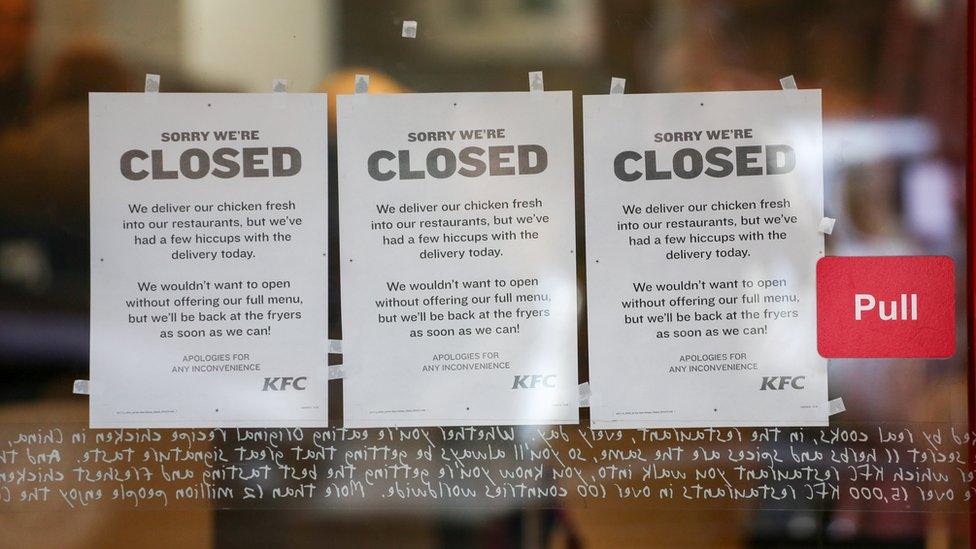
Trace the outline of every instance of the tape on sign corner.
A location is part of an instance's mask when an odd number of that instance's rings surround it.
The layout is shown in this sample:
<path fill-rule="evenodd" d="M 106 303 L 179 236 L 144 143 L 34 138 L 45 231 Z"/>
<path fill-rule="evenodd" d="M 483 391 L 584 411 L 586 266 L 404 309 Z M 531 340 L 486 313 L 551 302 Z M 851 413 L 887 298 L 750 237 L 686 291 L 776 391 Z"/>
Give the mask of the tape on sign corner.
<path fill-rule="evenodd" d="M 274 79 L 272 82 L 272 105 L 274 109 L 283 109 L 285 105 L 285 95 L 288 90 L 288 80 L 284 79 Z"/>
<path fill-rule="evenodd" d="M 416 38 L 417 34 L 418 26 L 417 22 L 412 20 L 407 20 L 402 23 L 401 37 L 406 38 Z"/>
<path fill-rule="evenodd" d="M 80 380 L 74 380 L 73 385 L 73 394 L 82 395 L 90 395 L 90 380 Z"/>
<path fill-rule="evenodd" d="M 528 73 L 529 87 L 529 92 L 540 92 L 544 91 L 544 79 L 542 71 L 534 71 Z"/>
<path fill-rule="evenodd" d="M 779 80 L 782 90 L 794 90 L 798 89 L 794 76 L 791 74 Z"/>
<path fill-rule="evenodd" d="M 612 77 L 609 91 L 610 95 L 621 95 L 625 93 L 626 79 L 623 78 Z"/>
<path fill-rule="evenodd" d="M 354 94 L 367 94 L 369 90 L 369 75 L 361 74 L 356 74 L 355 77 Z"/>
<path fill-rule="evenodd" d="M 343 363 L 331 365 L 328 368 L 328 380 L 343 379 L 344 377 L 344 372 Z"/>
<path fill-rule="evenodd" d="M 156 74 L 146 74 L 145 80 L 144 93 L 158 93 L 160 88 L 160 76 Z"/>
<path fill-rule="evenodd" d="M 155 74 L 146 74 L 143 97 L 145 102 L 151 104 L 155 104 L 158 100 L 160 84 L 160 76 Z"/>
<path fill-rule="evenodd" d="M 822 234 L 832 234 L 836 221 L 836 219 L 828 217 L 823 217 L 819 224 L 818 231 Z"/>
<path fill-rule="evenodd" d="M 842 398 L 838 398 L 828 401 L 828 415 L 831 416 L 838 414 L 845 411 L 846 409 Z"/>
<path fill-rule="evenodd" d="M 342 354 L 342 340 L 338 340 L 328 339 L 328 352 L 331 354 Z"/>
<path fill-rule="evenodd" d="M 591 392 L 589 382 L 585 382 L 578 385 L 578 401 L 579 407 L 589 407 Z"/>

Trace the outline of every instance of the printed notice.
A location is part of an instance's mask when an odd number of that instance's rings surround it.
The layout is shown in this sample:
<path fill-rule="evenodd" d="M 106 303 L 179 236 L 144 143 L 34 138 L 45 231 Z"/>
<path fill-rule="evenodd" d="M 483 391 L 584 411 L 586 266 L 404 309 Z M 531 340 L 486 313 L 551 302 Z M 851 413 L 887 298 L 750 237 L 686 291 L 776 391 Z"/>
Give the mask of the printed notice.
<path fill-rule="evenodd" d="M 521 93 L 465 93 L 338 96 L 339 180 L 344 370 L 344 426 L 357 427 L 577 423 L 577 344 L 573 145 L 571 92 Z"/>
<path fill-rule="evenodd" d="M 325 426 L 327 422 L 327 181 L 326 100 L 323 94 L 147 94 L 101 93 L 90 95 L 91 233 L 91 376 L 90 421 L 92 427 L 227 427 Z"/>
<path fill-rule="evenodd" d="M 722 426 L 818 426 L 827 424 L 827 368 L 816 347 L 815 264 L 823 254 L 823 235 L 817 232 L 823 211 L 821 107 L 820 90 L 584 96 L 585 190 L 589 356 L 593 428 L 715 427 Z"/>

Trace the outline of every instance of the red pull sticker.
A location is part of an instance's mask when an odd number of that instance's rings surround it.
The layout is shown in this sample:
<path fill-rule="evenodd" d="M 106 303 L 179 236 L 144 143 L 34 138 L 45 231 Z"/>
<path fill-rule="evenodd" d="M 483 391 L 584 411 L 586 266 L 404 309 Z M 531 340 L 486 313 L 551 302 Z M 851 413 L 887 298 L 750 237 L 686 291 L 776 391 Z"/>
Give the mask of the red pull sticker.
<path fill-rule="evenodd" d="M 944 256 L 892 256 L 888 257 L 824 257 L 817 262 L 817 308 L 818 352 L 825 358 L 949 358 L 955 353 L 954 267 L 952 259 Z"/>

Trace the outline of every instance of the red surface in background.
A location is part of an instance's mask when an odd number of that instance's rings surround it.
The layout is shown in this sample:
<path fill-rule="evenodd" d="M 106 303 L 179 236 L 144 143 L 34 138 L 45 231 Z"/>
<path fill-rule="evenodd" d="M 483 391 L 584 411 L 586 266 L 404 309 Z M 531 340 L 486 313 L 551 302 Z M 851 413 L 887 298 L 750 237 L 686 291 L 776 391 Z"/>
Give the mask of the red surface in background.
<path fill-rule="evenodd" d="M 976 0 L 968 0 L 967 5 L 967 93 L 968 97 L 967 106 L 967 147 L 968 155 L 966 180 L 967 242 L 966 296 L 967 350 L 967 382 L 968 424 L 971 431 L 976 423 L 976 351 L 973 344 L 976 339 L 976 324 L 974 320 L 975 289 L 973 285 L 976 268 L 976 226 L 973 215 L 976 210 L 976 193 L 974 193 L 974 177 L 976 177 L 976 110 L 976 83 L 974 79 L 976 75 L 976 35 Z M 976 545 L 976 513 L 971 502 L 969 506 L 970 518 L 970 547 Z M 970 473 L 976 473 L 976 460 L 969 455 Z M 976 488 L 976 480 L 970 482 L 971 488 Z M 976 479 L 976 474 L 970 477 Z"/>
<path fill-rule="evenodd" d="M 942 256 L 893 256 L 889 257 L 824 257 L 817 263 L 817 312 L 818 350 L 825 358 L 949 358 L 955 353 L 954 273 L 952 259 Z M 862 311 L 860 320 L 855 319 L 856 294 L 870 295 L 876 301 L 872 310 Z M 911 295 L 917 296 L 916 319 L 911 319 Z M 887 317 L 897 312 L 897 319 L 883 320 L 880 313 L 883 306 Z"/>

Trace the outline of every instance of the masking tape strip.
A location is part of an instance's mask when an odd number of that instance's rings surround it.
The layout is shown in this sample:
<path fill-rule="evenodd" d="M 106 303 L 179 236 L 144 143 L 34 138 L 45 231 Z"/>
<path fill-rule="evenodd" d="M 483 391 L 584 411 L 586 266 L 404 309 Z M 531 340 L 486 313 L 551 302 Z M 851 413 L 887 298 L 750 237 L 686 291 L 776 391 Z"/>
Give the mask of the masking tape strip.
<path fill-rule="evenodd" d="M 626 83 L 626 79 L 615 77 L 611 78 L 610 90 L 609 92 L 611 95 L 624 94 L 625 90 Z"/>
<path fill-rule="evenodd" d="M 288 90 L 288 80 L 284 79 L 274 79 L 272 82 L 272 107 L 277 110 L 283 109 L 286 103 L 286 100 L 284 95 Z"/>
<path fill-rule="evenodd" d="M 789 75 L 784 77 L 779 80 L 782 90 L 794 90 L 798 89 L 795 79 L 793 75 Z"/>
<path fill-rule="evenodd" d="M 331 365 L 328 366 L 328 379 L 332 380 L 337 379 L 344 379 L 344 372 L 343 363 Z"/>
<path fill-rule="evenodd" d="M 819 223 L 818 232 L 829 235 L 832 234 L 836 221 L 834 218 L 827 217 L 823 217 Z"/>
<path fill-rule="evenodd" d="M 589 407 L 590 403 L 591 391 L 590 387 L 589 382 L 585 382 L 578 385 L 578 403 L 579 407 Z"/>
<path fill-rule="evenodd" d="M 369 75 L 359 74 L 355 74 L 355 81 L 354 94 L 367 94 L 369 89 Z"/>
<path fill-rule="evenodd" d="M 342 340 L 338 340 L 328 339 L 328 352 L 331 354 L 342 354 Z"/>
<path fill-rule="evenodd" d="M 78 379 L 73 381 L 73 394 L 84 395 L 90 395 L 90 381 Z"/>
<path fill-rule="evenodd" d="M 828 415 L 831 416 L 845 411 L 846 409 L 842 398 L 837 398 L 832 400 L 828 401 Z"/>
<path fill-rule="evenodd" d="M 146 103 L 155 104 L 158 100 L 160 84 L 160 76 L 155 74 L 146 74 L 144 90 L 145 92 L 143 96 Z"/>
<path fill-rule="evenodd" d="M 160 86 L 160 76 L 155 74 L 146 74 L 145 81 L 145 85 L 144 89 L 145 93 L 158 93 Z"/>
<path fill-rule="evenodd" d="M 529 92 L 540 92 L 544 91 L 544 80 L 542 71 L 534 71 L 528 73 L 529 85 Z"/>
<path fill-rule="evenodd" d="M 401 37 L 406 38 L 415 38 L 417 34 L 418 26 L 417 22 L 412 20 L 406 20 L 408 21 L 403 21 L 401 33 Z"/>

